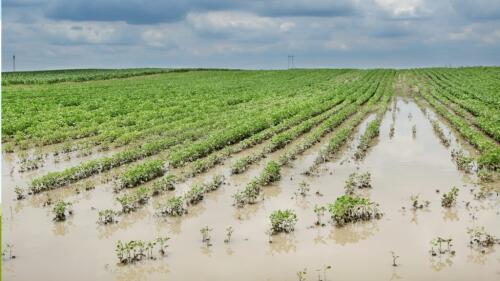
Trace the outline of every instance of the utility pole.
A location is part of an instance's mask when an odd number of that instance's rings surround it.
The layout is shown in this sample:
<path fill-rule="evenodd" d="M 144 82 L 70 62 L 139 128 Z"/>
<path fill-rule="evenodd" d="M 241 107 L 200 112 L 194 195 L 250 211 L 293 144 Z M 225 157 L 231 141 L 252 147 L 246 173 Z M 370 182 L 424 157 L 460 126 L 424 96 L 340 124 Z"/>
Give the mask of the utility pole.
<path fill-rule="evenodd" d="M 289 69 L 293 69 L 294 67 L 294 55 L 292 54 L 293 55 L 288 55 L 288 64 L 287 68 Z"/>
<path fill-rule="evenodd" d="M 15 63 L 15 54 L 13 54 L 13 72 L 17 71 L 16 70 Z"/>

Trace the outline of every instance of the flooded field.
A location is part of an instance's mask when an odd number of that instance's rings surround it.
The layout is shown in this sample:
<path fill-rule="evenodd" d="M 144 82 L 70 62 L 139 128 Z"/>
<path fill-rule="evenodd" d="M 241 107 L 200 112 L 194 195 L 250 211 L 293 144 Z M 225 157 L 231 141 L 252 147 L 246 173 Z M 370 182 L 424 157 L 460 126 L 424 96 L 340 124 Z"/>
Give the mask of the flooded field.
<path fill-rule="evenodd" d="M 4 280 L 154 280 L 199 280 L 201 275 L 206 280 L 295 280 L 299 270 L 306 270 L 309 280 L 386 280 L 500 280 L 500 254 L 496 246 L 483 251 L 469 247 L 468 227 L 485 226 L 489 233 L 500 237 L 500 197 L 495 195 L 479 200 L 473 198 L 480 188 L 475 177 L 459 171 L 450 156 L 451 148 L 466 146 L 451 130 L 445 133 L 452 138 L 450 148 L 444 147 L 433 131 L 429 118 L 412 101 L 397 97 L 394 111 L 387 112 L 382 121 L 379 138 L 362 161 L 352 160 L 355 144 L 344 148 L 333 161 L 319 165 L 317 173 L 311 176 L 304 175 L 325 142 L 321 142 L 294 161 L 292 166 L 283 169 L 281 181 L 264 189 L 263 199 L 255 204 L 239 208 L 234 207 L 232 195 L 262 169 L 258 162 L 242 175 L 230 175 L 230 163 L 240 155 L 229 158 L 221 165 L 180 185 L 177 190 L 152 199 L 145 208 L 122 216 L 118 223 L 104 226 L 96 223 L 98 209 L 119 208 L 110 185 L 102 184 L 90 191 L 82 191 L 78 194 L 71 188 L 46 192 L 54 198 L 61 196 L 73 204 L 74 215 L 64 222 L 52 222 L 51 209 L 39 206 L 46 194 L 37 195 L 22 201 L 15 201 L 15 195 L 12 188 L 4 188 L 3 241 L 12 245 L 16 258 L 3 263 Z M 378 203 L 384 214 L 382 219 L 336 227 L 329 223 L 326 215 L 324 227 L 315 225 L 314 206 L 330 203 L 344 192 L 344 184 L 349 175 L 355 171 L 371 173 L 372 188 L 364 191 L 366 196 Z M 189 209 L 189 213 L 182 217 L 160 217 L 155 214 L 154 205 L 175 193 L 180 194 L 194 182 L 209 179 L 220 172 L 226 175 L 226 182 L 221 188 L 206 196 L 205 200 Z M 115 245 L 118 240 L 144 239 L 150 240 L 163 235 L 170 236 L 166 256 L 155 260 L 146 260 L 130 266 L 118 265 L 115 254 Z M 299 220 L 293 233 L 268 236 L 270 212 L 277 209 L 294 209 Z M 16 162 L 11 154 L 3 158 L 3 186 L 23 185 L 42 171 L 25 173 L 10 172 Z M 452 238 L 455 254 L 431 255 L 431 240 L 437 237 Z M 452 208 L 441 208 L 441 194 L 450 190 L 453 185 L 459 188 L 458 203 Z M 206 246 L 201 240 L 200 229 L 203 225 L 212 228 L 212 246 Z M 429 207 L 413 210 L 410 198 L 412 194 L 430 202 Z M 297 195 L 297 188 L 302 180 L 309 184 L 310 190 L 306 196 Z M 225 230 L 229 226 L 235 228 L 230 243 L 224 243 Z M 366 127 L 369 117 L 357 129 L 353 144 Z M 398 256 L 397 267 L 393 267 L 391 250 Z M 277 158 L 280 151 L 268 157 Z M 391 137 L 391 124 L 395 128 Z M 428 108 L 427 115 L 434 116 Z M 411 131 L 416 125 L 416 135 Z"/>
<path fill-rule="evenodd" d="M 249 280 L 500 280 L 500 183 L 498 179 L 498 140 L 483 116 L 461 111 L 461 101 L 438 93 L 440 84 L 427 81 L 417 72 L 398 72 L 393 70 L 347 71 L 299 71 L 295 72 L 214 72 L 224 84 L 203 73 L 160 74 L 113 81 L 70 84 L 75 92 L 86 91 L 95 83 L 110 92 L 128 88 L 133 94 L 123 100 L 135 104 L 136 95 L 154 96 L 143 109 L 142 122 L 132 120 L 137 112 L 119 112 L 115 105 L 101 110 L 111 119 L 79 123 L 36 137 L 43 126 L 33 125 L 33 135 L 10 135 L 7 144 L 16 143 L 11 151 L 4 151 L 2 159 L 3 256 L 2 273 L 4 280 L 118 280 Z M 336 220 L 330 214 L 338 197 L 354 200 L 368 200 L 374 203 L 354 210 L 352 214 L 377 210 L 382 214 L 363 216 L 355 222 Z M 297 220 L 290 231 L 274 231 L 269 215 L 278 210 L 292 210 Z M 171 113 L 182 121 L 188 105 L 201 115 L 188 123 L 178 122 L 179 127 L 169 128 L 162 120 Z M 95 103 L 91 101 L 74 102 L 69 96 L 63 109 L 49 99 L 46 105 L 80 114 Z M 182 208 L 176 216 L 161 214 L 162 206 L 178 198 Z M 75 136 L 70 126 L 82 126 L 82 131 L 98 128 L 105 135 Z M 41 165 L 22 171 L 27 155 L 42 155 Z M 63 208 L 61 221 L 55 220 L 55 207 L 69 203 L 71 213 Z M 98 223 L 103 210 L 111 210 L 110 223 Z M 169 176 L 175 176 L 170 188 L 155 189 Z M 197 92 L 188 85 L 194 79 L 207 87 Z M 142 250 L 120 248 L 128 241 L 134 241 Z M 241 97 L 219 94 L 236 88 L 242 91 Z M 363 179 L 366 185 L 348 189 L 349 184 Z M 197 199 L 187 196 L 199 187 L 203 190 Z M 192 101 L 173 94 L 187 92 L 193 95 Z M 160 89 L 172 95 L 172 100 L 164 99 Z M 126 199 L 137 200 L 126 210 Z M 483 103 L 489 115 L 496 109 Z M 18 95 L 30 90 L 19 85 Z M 71 146 L 73 139 L 86 148 Z M 164 112 L 154 116 L 157 104 Z M 273 163 L 278 175 L 268 172 Z M 160 163 L 160 171 L 153 171 L 155 163 Z M 58 142 L 64 131 L 66 142 Z M 278 82 L 264 87 L 261 82 Z M 291 85 L 282 90 L 283 80 Z M 268 97 L 271 90 L 276 91 L 276 96 Z M 8 103 L 18 106 L 14 97 Z M 114 147 L 116 139 L 124 141 Z M 223 175 L 222 185 L 216 182 Z"/>

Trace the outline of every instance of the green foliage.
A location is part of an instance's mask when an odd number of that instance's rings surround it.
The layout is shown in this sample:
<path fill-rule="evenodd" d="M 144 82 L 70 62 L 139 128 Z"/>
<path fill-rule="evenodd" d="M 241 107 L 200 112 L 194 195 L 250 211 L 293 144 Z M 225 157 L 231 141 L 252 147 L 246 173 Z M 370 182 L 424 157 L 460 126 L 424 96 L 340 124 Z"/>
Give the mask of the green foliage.
<path fill-rule="evenodd" d="M 61 200 L 58 200 L 53 207 L 52 211 L 54 215 L 54 220 L 57 221 L 62 221 L 66 220 L 67 216 L 72 214 L 71 206 L 72 204 L 68 202 L 65 202 Z"/>
<path fill-rule="evenodd" d="M 298 219 L 296 213 L 292 210 L 289 209 L 285 210 L 277 210 L 273 212 L 270 216 L 271 226 L 271 228 L 274 233 L 285 232 L 292 232 Z"/>
<path fill-rule="evenodd" d="M 269 161 L 265 167 L 262 173 L 260 174 L 259 181 L 261 185 L 265 186 L 277 181 L 281 179 L 280 172 L 280 166 L 277 162 L 273 161 Z"/>
<path fill-rule="evenodd" d="M 456 200 L 458 196 L 459 189 L 456 187 L 452 187 L 452 189 L 447 193 L 442 194 L 441 205 L 444 207 L 449 208 L 456 204 Z"/>
<path fill-rule="evenodd" d="M 370 220 L 374 218 L 379 218 L 383 215 L 378 209 L 378 204 L 374 203 L 367 199 L 354 196 L 344 195 L 337 198 L 335 202 L 328 205 L 329 212 L 332 219 L 337 225 L 341 226 L 347 223 L 355 222 L 359 220 Z"/>
<path fill-rule="evenodd" d="M 175 196 L 170 198 L 165 202 L 166 203 L 159 206 L 159 213 L 163 215 L 177 216 L 181 216 L 188 212 L 187 211 L 184 205 L 184 198 L 181 196 Z"/>
<path fill-rule="evenodd" d="M 151 160 L 132 167 L 127 170 L 120 178 L 120 186 L 123 188 L 129 188 L 134 187 L 152 179 L 159 176 L 163 175 L 165 171 L 164 166 L 164 162 L 161 160 Z"/>

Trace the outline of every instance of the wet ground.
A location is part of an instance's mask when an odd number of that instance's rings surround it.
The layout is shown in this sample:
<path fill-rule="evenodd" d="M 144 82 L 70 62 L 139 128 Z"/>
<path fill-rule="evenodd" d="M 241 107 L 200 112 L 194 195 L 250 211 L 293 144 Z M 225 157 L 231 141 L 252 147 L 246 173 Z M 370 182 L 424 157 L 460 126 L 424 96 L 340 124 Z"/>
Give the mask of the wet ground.
<path fill-rule="evenodd" d="M 98 210 L 106 208 L 120 209 L 110 184 L 97 185 L 97 189 L 76 194 L 73 187 L 48 192 L 53 198 L 62 197 L 73 203 L 74 215 L 65 222 L 53 223 L 50 208 L 41 207 L 45 194 L 18 201 L 14 200 L 13 188 L 17 185 L 25 186 L 34 175 L 43 174 L 53 167 L 47 166 L 39 171 L 24 173 L 10 172 L 16 160 L 11 157 L 3 157 L 3 244 L 12 244 L 16 259 L 3 261 L 3 276 L 5 280 L 287 280 L 298 280 L 297 272 L 307 267 L 307 280 L 325 279 L 323 269 L 327 266 L 333 267 L 325 272 L 328 280 L 500 280 L 500 245 L 489 248 L 483 253 L 468 247 L 467 227 L 483 226 L 493 235 L 500 237 L 500 198 L 495 195 L 483 200 L 475 200 L 472 193 L 479 189 L 476 178 L 458 171 L 450 156 L 451 149 L 461 147 L 474 154 L 441 120 L 441 125 L 453 140 L 449 149 L 442 145 L 432 129 L 429 118 L 436 118 L 429 109 L 426 116 L 411 99 L 398 97 L 394 112 L 388 111 L 384 117 L 379 136 L 362 161 L 356 162 L 352 160 L 357 140 L 373 116 L 369 116 L 358 129 L 350 146 L 344 148 L 333 161 L 320 165 L 317 176 L 302 175 L 312 164 L 318 152 L 333 133 L 293 162 L 293 167 L 283 168 L 281 182 L 264 189 L 264 201 L 241 208 L 234 208 L 232 195 L 261 171 L 263 164 L 270 159 L 277 159 L 284 151 L 277 151 L 253 166 L 242 175 L 229 176 L 230 164 L 239 157 L 260 149 L 264 144 L 238 154 L 206 173 L 178 186 L 177 190 L 155 198 L 144 208 L 120 218 L 120 223 L 106 226 L 96 224 Z M 379 220 L 337 227 L 328 222 L 325 226 L 315 226 L 314 206 L 330 203 L 344 193 L 344 182 L 353 171 L 371 172 L 373 188 L 364 194 L 379 204 L 384 216 Z M 189 214 L 180 218 L 165 218 L 156 216 L 154 206 L 174 194 L 181 195 L 192 183 L 207 180 L 219 173 L 225 174 L 227 184 L 206 196 L 203 202 L 189 208 Z M 116 241 L 136 239 L 150 240 L 165 235 L 171 237 L 166 257 L 156 260 L 148 260 L 126 266 L 118 265 L 115 250 Z M 272 243 L 268 243 L 269 215 L 273 210 L 288 208 L 297 211 L 298 221 L 294 233 L 272 236 Z M 439 236 L 453 239 L 454 255 L 432 256 L 430 241 Z M 459 188 L 458 204 L 448 210 L 440 205 L 441 194 L 450 190 L 453 185 Z M 412 211 L 409 197 L 413 194 L 431 202 L 429 208 Z M 201 240 L 200 227 L 212 227 L 212 246 L 206 247 Z M 300 181 L 306 181 L 311 187 L 308 197 L 295 196 Z M 232 225 L 234 232 L 231 243 L 224 243 L 225 228 Z M 397 267 L 392 267 L 391 250 L 399 256 Z M 390 137 L 390 125 L 394 123 L 394 135 Z M 416 136 L 411 130 L 416 125 Z M 324 196 L 316 196 L 316 190 Z"/>

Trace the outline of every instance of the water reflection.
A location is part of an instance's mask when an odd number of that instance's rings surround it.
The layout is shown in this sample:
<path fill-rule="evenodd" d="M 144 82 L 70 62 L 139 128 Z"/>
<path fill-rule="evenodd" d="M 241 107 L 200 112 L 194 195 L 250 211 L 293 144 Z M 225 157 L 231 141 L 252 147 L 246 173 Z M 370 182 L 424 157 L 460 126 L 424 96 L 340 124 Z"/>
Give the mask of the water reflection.
<path fill-rule="evenodd" d="M 341 227 L 334 227 L 330 232 L 329 239 L 333 240 L 337 244 L 344 245 L 349 244 L 353 244 L 366 239 L 376 233 L 379 229 L 377 221 L 373 220 L 368 222 L 361 222 L 349 224 Z"/>
<path fill-rule="evenodd" d="M 272 243 L 268 243 L 269 247 L 269 249 L 268 254 L 272 255 L 276 254 L 287 253 L 293 253 L 296 251 L 296 247 L 297 241 L 294 234 L 292 233 L 278 233 L 280 234 L 273 235 L 272 238 Z"/>

